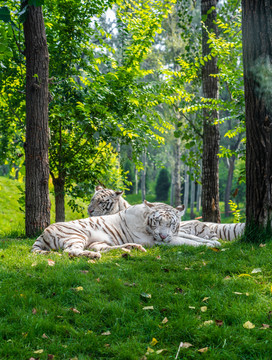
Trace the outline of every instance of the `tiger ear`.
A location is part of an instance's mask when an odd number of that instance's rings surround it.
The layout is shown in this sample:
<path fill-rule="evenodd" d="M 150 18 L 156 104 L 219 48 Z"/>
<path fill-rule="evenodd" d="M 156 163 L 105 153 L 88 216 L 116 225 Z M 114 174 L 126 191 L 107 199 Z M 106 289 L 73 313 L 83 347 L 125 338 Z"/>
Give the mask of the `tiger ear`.
<path fill-rule="evenodd" d="M 99 185 L 95 187 L 95 191 L 103 190 L 104 188 L 101 186 Z"/>
<path fill-rule="evenodd" d="M 181 206 L 177 206 L 176 209 L 178 212 L 180 217 L 182 217 L 184 215 L 185 211 L 185 205 L 179 205 Z"/>
<path fill-rule="evenodd" d="M 115 191 L 115 194 L 117 198 L 121 196 L 123 193 L 123 191 Z"/>
<path fill-rule="evenodd" d="M 154 204 L 149 202 L 146 200 L 144 200 L 144 203 L 146 207 L 151 208 L 155 206 Z"/>

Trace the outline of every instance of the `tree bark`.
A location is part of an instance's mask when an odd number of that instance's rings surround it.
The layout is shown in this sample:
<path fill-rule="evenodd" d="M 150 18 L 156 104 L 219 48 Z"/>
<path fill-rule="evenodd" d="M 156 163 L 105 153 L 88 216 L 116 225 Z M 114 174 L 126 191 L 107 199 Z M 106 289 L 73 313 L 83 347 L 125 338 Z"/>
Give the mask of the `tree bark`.
<path fill-rule="evenodd" d="M 190 168 L 186 165 L 185 164 L 184 175 L 184 204 L 186 211 L 188 207 L 189 193 L 189 175 L 187 173 L 189 169 Z"/>
<path fill-rule="evenodd" d="M 193 219 L 195 218 L 194 208 L 195 202 L 195 180 L 191 180 L 191 188 L 190 205 L 190 218 Z"/>
<path fill-rule="evenodd" d="M 226 187 L 225 192 L 225 216 L 228 217 L 230 216 L 230 207 L 229 203 L 231 191 L 232 183 L 233 178 L 234 168 L 236 157 L 233 155 L 229 160 L 228 170 L 228 174 Z"/>
<path fill-rule="evenodd" d="M 271 80 L 272 58 L 272 14 L 271 9 L 272 5 L 271 0 L 242 0 L 242 23 L 243 45 L 244 80 L 245 94 L 246 122 L 246 136 L 247 140 L 246 147 L 246 221 L 247 225 L 252 224 L 262 228 L 271 227 L 272 209 L 272 113 Z"/>
<path fill-rule="evenodd" d="M 65 220 L 65 179 L 63 178 L 53 178 L 54 191 L 55 201 L 55 222 L 64 222 Z"/>
<path fill-rule="evenodd" d="M 181 162 L 180 157 L 181 159 L 181 139 L 177 138 L 174 145 L 175 147 L 174 154 L 174 158 L 175 160 L 173 181 L 174 185 L 174 200 L 173 198 L 174 207 L 181 205 L 181 178 L 180 174 L 181 168 Z"/>
<path fill-rule="evenodd" d="M 219 119 L 219 112 L 215 110 L 203 109 L 203 148 L 202 171 L 202 213 L 203 221 L 220 222 L 219 197 L 219 160 L 218 156 L 219 150 L 219 126 L 214 124 L 215 121 Z M 209 60 L 208 60 L 202 68 L 202 75 L 203 97 L 211 99 L 218 99 L 219 97 L 218 78 L 210 75 L 218 73 L 217 62 L 217 58 L 213 57 Z M 202 53 L 203 57 L 211 54 L 208 42 L 208 35 L 207 31 L 216 33 L 216 24 L 214 23 L 216 19 L 216 10 L 212 10 L 209 14 L 207 12 L 217 5 L 217 0 L 201 0 L 201 13 L 205 20 L 204 22 L 205 26 L 202 27 Z"/>
<path fill-rule="evenodd" d="M 141 169 L 141 191 L 142 201 L 144 201 L 146 197 L 146 151 L 145 149 L 142 155 L 143 169 L 142 171 Z"/>
<path fill-rule="evenodd" d="M 26 196 L 25 203 L 26 207 L 25 220 L 26 236 L 33 236 L 45 228 L 50 224 L 50 205 L 48 184 L 49 180 L 49 167 L 48 154 L 49 138 L 48 115 L 48 85 L 49 57 L 43 16 L 41 7 L 29 6 L 26 19 L 24 23 L 25 48 L 26 64 L 26 140 L 25 145 L 26 183 L 25 188 Z M 26 5 L 25 1 L 22 6 Z"/>

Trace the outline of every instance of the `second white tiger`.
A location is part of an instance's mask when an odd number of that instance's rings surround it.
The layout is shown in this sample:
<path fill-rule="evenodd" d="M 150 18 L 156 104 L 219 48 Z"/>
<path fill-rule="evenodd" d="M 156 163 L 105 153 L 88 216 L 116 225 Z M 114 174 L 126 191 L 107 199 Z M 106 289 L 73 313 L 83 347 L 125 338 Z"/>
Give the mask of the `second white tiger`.
<path fill-rule="evenodd" d="M 215 236 L 220 239 L 224 240 L 231 241 L 239 237 L 244 233 L 245 225 L 244 223 L 238 223 L 222 224 L 207 222 L 201 222 L 197 220 L 192 220 L 188 221 L 180 221 L 180 230 L 187 233 L 203 238 L 211 238 Z M 109 214 L 114 214 L 123 209 L 129 208 L 130 204 L 121 196 L 123 192 L 111 190 L 112 189 L 105 189 L 101 186 L 97 186 L 95 190 L 95 194 L 92 198 L 88 208 L 88 212 L 90 216 L 97 216 Z"/>

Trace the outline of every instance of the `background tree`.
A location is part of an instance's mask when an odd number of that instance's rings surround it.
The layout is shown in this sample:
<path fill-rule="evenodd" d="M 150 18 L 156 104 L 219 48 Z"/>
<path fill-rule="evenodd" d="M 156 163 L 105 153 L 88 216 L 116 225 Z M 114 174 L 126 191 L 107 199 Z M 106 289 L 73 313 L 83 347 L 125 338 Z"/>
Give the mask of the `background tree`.
<path fill-rule="evenodd" d="M 49 179 L 49 165 L 48 156 L 49 138 L 48 115 L 48 102 L 49 96 L 48 89 L 49 57 L 42 10 L 41 6 L 29 5 L 28 1 L 22 2 L 22 12 L 25 12 L 26 16 L 24 23 L 25 49 L 26 63 L 26 130 L 25 153 L 26 175 L 25 199 L 26 209 L 25 215 L 26 235 L 32 236 L 47 227 L 50 223 L 50 210 L 49 189 L 48 185 Z"/>
<path fill-rule="evenodd" d="M 244 68 L 245 103 L 246 107 L 246 135 L 247 139 L 246 148 L 246 218 L 247 226 L 252 225 L 261 228 L 268 228 L 271 232 L 272 206 L 271 186 L 272 172 L 272 142 L 271 138 L 272 124 L 271 97 L 272 51 L 272 30 L 271 25 L 272 21 L 271 4 L 270 0 L 257 1 L 249 0 L 248 1 L 242 0 L 242 7 L 243 54 Z M 252 238 L 249 231 L 247 235 Z"/>
<path fill-rule="evenodd" d="M 168 196 L 171 183 L 169 178 L 169 174 L 167 170 L 168 169 L 162 168 L 164 169 L 161 169 L 158 176 L 156 185 L 155 189 L 156 195 L 156 199 L 160 201 L 166 201 L 168 200 Z"/>

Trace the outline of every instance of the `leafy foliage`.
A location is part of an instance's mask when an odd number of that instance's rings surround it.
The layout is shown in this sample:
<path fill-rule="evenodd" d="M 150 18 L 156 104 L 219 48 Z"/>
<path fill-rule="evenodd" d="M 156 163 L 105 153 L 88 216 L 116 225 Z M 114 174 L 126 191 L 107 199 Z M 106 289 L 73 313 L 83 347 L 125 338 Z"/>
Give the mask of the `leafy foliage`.
<path fill-rule="evenodd" d="M 159 173 L 155 189 L 156 197 L 157 200 L 166 201 L 168 200 L 169 190 L 171 183 L 169 178 L 169 174 L 167 170 L 168 169 L 162 168 Z"/>

